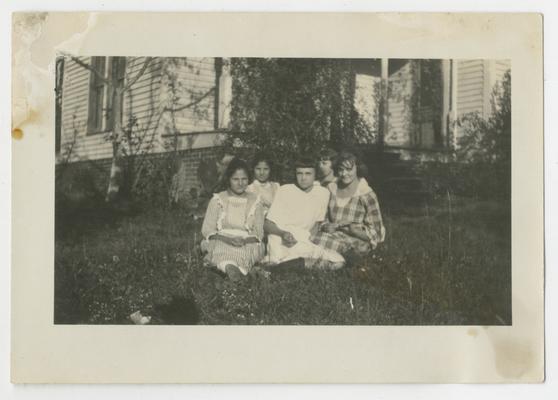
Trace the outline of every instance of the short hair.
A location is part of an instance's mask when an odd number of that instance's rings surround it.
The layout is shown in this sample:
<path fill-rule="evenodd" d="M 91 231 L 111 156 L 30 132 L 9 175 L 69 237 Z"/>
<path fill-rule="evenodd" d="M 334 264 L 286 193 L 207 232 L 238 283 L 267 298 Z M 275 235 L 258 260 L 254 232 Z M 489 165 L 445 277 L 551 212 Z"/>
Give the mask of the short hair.
<path fill-rule="evenodd" d="M 238 158 L 233 158 L 229 163 L 224 173 L 225 183 L 226 186 L 229 187 L 231 178 L 234 173 L 239 170 L 244 170 L 250 180 L 251 173 L 250 175 L 250 169 L 246 161 Z"/>
<path fill-rule="evenodd" d="M 339 170 L 344 163 L 348 163 L 352 166 L 356 165 L 357 177 L 361 178 L 367 175 L 368 171 L 366 166 L 357 156 L 352 153 L 347 151 L 343 151 L 336 157 L 336 161 L 334 165 L 334 170 L 337 175 L 339 174 Z"/>
<path fill-rule="evenodd" d="M 309 157 L 300 157 L 298 158 L 297 158 L 294 164 L 294 168 L 312 168 L 316 171 L 316 161 Z"/>

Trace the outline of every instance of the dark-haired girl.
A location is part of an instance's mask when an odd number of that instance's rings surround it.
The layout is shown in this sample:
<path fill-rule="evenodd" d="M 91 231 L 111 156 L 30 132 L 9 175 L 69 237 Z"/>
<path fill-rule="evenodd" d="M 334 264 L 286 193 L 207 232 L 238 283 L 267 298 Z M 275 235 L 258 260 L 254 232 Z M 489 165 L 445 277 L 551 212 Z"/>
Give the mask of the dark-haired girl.
<path fill-rule="evenodd" d="M 264 213 L 267 213 L 272 203 L 276 193 L 280 185 L 276 182 L 271 181 L 272 165 L 270 159 L 263 155 L 259 155 L 255 157 L 253 164 L 254 179 L 252 183 L 248 186 L 247 191 L 259 195 L 264 207 Z"/>
<path fill-rule="evenodd" d="M 258 195 L 246 191 L 249 180 L 249 167 L 243 160 L 233 159 L 229 164 L 225 173 L 225 181 L 227 185 L 227 190 L 215 194 L 208 204 L 208 208 L 203 222 L 202 233 L 204 239 L 202 243 L 202 250 L 206 252 L 205 260 L 212 266 L 227 274 L 233 280 L 237 280 L 248 274 L 252 268 L 264 255 L 263 234 L 264 212 L 263 205 Z"/>

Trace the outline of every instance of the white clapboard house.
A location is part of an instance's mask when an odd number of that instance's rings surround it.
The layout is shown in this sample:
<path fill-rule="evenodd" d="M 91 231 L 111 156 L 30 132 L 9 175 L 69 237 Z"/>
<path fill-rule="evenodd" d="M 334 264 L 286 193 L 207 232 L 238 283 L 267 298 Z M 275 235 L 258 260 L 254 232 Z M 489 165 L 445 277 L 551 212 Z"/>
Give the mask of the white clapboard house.
<path fill-rule="evenodd" d="M 73 58 L 58 58 L 57 67 L 57 118 L 56 139 L 57 163 L 68 165 L 94 162 L 108 167 L 112 156 L 112 144 L 107 138 L 113 126 L 109 82 L 134 81 L 130 88 L 122 94 L 122 122 L 124 126 L 133 115 L 137 126 L 149 133 L 143 144 L 149 154 L 163 154 L 169 151 L 169 138 L 174 139 L 172 151 L 180 150 L 181 158 L 180 177 L 185 193 L 192 187 L 198 187 L 197 167 L 201 161 L 213 158 L 229 126 L 230 103 L 233 95 L 229 60 L 218 58 L 154 58 L 138 79 L 133 81 L 146 62 L 146 57 L 82 57 L 78 60 L 93 67 L 97 73 L 85 68 Z M 467 113 L 476 112 L 485 117 L 489 116 L 492 90 L 511 66 L 508 60 L 452 60 L 360 59 L 353 62 L 355 107 L 364 121 L 377 131 L 373 140 L 381 143 L 384 152 L 398 152 L 406 157 L 448 153 L 457 146 L 460 132 L 452 123 Z M 380 82 L 387 82 L 390 89 L 378 97 L 377 87 Z M 438 70 L 436 75 L 426 75 L 426 71 Z M 430 90 L 430 96 L 423 96 L 421 91 Z M 409 107 L 409 99 L 413 99 L 414 107 Z M 99 74 L 109 79 L 105 81 L 99 79 Z"/>

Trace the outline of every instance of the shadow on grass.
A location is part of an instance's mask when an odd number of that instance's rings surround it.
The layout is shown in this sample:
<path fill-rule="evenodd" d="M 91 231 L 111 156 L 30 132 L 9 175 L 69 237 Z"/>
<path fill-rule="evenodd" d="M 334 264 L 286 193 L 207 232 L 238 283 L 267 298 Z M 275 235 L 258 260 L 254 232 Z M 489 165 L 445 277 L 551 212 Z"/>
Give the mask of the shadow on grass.
<path fill-rule="evenodd" d="M 511 236 L 509 207 L 498 203 L 452 198 L 451 209 L 447 201 L 432 202 L 400 212 L 385 211 L 385 219 L 388 235 L 384 244 L 358 265 L 338 271 L 293 271 L 272 275 L 270 280 L 256 273 L 237 283 L 232 283 L 203 265 L 198 246 L 200 222 L 186 210 L 153 210 L 142 213 L 116 213 L 112 210 L 101 213 L 93 207 L 67 211 L 57 223 L 55 278 L 55 323 L 118 324 L 130 323 L 129 315 L 137 311 L 153 317 L 152 323 L 164 324 L 275 325 L 496 325 L 511 324 Z"/>

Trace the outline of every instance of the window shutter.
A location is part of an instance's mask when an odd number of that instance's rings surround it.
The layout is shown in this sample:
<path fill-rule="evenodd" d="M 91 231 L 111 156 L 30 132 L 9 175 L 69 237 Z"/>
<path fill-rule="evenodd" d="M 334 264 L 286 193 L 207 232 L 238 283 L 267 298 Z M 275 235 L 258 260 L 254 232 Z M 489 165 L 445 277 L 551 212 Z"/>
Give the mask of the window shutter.
<path fill-rule="evenodd" d="M 91 70 L 90 75 L 89 106 L 88 107 L 88 128 L 87 130 L 89 134 L 96 133 L 102 131 L 103 111 L 104 87 L 104 82 Z M 91 67 L 102 76 L 105 76 L 105 57 L 91 57 Z"/>

